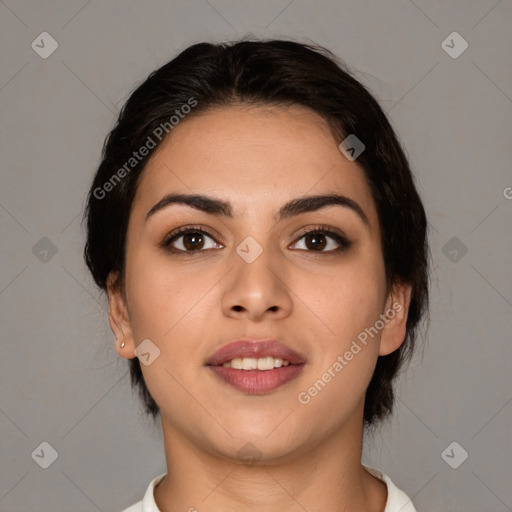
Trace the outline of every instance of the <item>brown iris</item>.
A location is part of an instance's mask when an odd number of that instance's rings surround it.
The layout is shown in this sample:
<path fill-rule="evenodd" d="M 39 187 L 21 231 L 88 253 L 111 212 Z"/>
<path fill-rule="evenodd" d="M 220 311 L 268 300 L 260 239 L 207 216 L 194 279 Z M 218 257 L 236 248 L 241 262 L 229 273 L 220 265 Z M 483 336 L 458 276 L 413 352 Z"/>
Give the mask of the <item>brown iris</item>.
<path fill-rule="evenodd" d="M 187 233 L 183 235 L 183 243 L 184 247 L 188 250 L 194 250 L 201 249 L 204 245 L 204 237 L 201 233 L 197 233 Z"/>
<path fill-rule="evenodd" d="M 313 233 L 305 236 L 305 244 L 308 249 L 319 250 L 323 250 L 326 245 L 326 238 L 324 234 L 318 233 Z M 310 241 L 308 244 L 308 240 Z"/>

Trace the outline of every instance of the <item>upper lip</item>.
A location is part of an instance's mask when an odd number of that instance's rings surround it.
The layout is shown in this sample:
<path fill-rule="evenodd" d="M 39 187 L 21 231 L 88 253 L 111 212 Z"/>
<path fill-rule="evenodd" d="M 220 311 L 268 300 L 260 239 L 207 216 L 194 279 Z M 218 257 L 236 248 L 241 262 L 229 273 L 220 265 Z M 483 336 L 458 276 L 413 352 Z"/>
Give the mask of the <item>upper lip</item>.
<path fill-rule="evenodd" d="M 254 340 L 248 339 L 242 339 L 228 343 L 215 352 L 206 362 L 206 365 L 218 366 L 223 364 L 236 358 L 259 358 L 268 357 L 278 358 L 289 361 L 292 364 L 301 364 L 305 363 L 305 358 L 298 352 L 292 349 L 281 342 L 271 339 Z"/>

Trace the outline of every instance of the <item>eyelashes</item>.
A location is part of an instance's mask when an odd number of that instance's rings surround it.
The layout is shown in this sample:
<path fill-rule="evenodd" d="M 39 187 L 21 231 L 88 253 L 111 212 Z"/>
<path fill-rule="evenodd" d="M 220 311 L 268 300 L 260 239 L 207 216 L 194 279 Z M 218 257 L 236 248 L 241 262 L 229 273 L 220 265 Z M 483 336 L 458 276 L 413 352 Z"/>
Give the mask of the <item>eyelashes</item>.
<path fill-rule="evenodd" d="M 223 248 L 222 244 L 217 243 L 213 235 L 203 228 L 196 226 L 186 226 L 174 231 L 167 235 L 160 245 L 164 249 L 169 252 L 175 254 L 181 254 L 205 252 L 207 250 Z M 304 229 L 300 234 L 292 246 L 297 246 L 301 240 L 306 241 L 305 248 L 295 249 L 297 250 L 319 254 L 331 254 L 343 252 L 349 249 L 354 244 L 345 235 L 327 226 L 320 225 L 310 229 Z M 337 247 L 332 248 L 333 242 Z"/>

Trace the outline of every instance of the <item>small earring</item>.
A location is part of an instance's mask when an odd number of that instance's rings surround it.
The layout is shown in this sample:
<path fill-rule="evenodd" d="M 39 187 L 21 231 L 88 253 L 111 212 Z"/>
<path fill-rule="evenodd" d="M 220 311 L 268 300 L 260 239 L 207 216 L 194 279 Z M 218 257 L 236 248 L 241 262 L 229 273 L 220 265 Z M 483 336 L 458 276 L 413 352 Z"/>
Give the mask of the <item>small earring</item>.
<path fill-rule="evenodd" d="M 123 341 L 120 346 L 122 347 L 120 348 L 124 348 L 125 344 Z"/>

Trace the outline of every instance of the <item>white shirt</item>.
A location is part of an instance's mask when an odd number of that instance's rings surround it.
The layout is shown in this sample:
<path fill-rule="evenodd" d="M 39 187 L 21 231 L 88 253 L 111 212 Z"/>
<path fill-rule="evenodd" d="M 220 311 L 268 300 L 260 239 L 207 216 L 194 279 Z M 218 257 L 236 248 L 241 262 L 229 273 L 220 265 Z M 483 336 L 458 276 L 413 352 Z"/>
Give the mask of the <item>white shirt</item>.
<path fill-rule="evenodd" d="M 367 471 L 386 484 L 388 494 L 385 508 L 383 512 L 417 512 L 412 502 L 405 493 L 396 487 L 388 476 L 377 470 L 366 466 L 364 466 Z M 150 483 L 142 500 L 122 511 L 123 512 L 161 512 L 155 503 L 154 494 L 154 489 L 159 482 L 165 477 L 165 473 L 154 478 Z"/>

